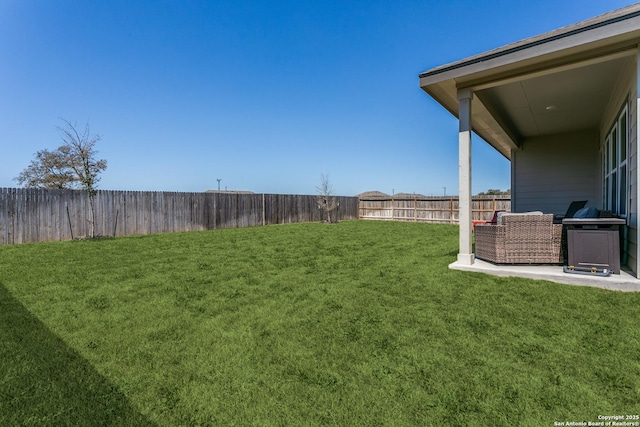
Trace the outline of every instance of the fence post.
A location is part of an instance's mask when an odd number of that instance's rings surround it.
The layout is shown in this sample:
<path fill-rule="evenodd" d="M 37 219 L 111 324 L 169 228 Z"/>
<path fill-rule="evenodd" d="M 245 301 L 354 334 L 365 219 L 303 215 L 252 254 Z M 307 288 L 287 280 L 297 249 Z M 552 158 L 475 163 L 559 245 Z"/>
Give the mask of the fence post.
<path fill-rule="evenodd" d="M 394 221 L 395 219 L 395 202 L 393 196 L 391 199 L 391 220 Z"/>
<path fill-rule="evenodd" d="M 453 223 L 453 198 L 450 198 L 450 202 L 449 217 L 449 223 Z"/>

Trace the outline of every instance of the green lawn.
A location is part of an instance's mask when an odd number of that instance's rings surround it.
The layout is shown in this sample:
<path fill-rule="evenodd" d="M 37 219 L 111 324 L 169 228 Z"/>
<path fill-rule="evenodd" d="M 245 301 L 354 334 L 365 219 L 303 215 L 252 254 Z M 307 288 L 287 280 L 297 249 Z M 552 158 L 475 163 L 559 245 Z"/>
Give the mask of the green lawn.
<path fill-rule="evenodd" d="M 298 224 L 87 241 L 60 242 L 0 247 L 0 425 L 227 426 L 421 425 L 482 426 L 552 426 L 556 422 L 597 420 L 598 415 L 640 414 L 640 295 L 521 279 L 503 278 L 448 270 L 457 253 L 457 226 L 354 221 L 337 224 Z"/>

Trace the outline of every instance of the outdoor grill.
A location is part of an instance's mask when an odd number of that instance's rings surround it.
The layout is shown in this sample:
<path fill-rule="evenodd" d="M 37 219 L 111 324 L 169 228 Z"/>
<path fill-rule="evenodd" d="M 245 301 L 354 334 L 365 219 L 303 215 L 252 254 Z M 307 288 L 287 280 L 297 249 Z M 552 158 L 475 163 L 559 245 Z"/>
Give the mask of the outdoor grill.
<path fill-rule="evenodd" d="M 568 262 L 565 271 L 572 272 L 602 272 L 620 274 L 620 227 L 626 223 L 624 219 L 614 218 L 572 218 L 561 221 L 567 228 L 567 238 Z"/>

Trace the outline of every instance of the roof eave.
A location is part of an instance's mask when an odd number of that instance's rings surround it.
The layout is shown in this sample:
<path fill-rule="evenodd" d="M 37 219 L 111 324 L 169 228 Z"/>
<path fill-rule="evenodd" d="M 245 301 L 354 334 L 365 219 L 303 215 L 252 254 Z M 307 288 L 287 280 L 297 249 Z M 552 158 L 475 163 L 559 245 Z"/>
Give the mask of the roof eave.
<path fill-rule="evenodd" d="M 455 117 L 458 117 L 457 89 L 468 88 L 473 89 L 475 85 L 496 79 L 496 76 L 522 75 L 539 67 L 556 66 L 564 61 L 573 61 L 595 53 L 603 55 L 612 49 L 621 49 L 638 46 L 640 42 L 640 3 L 567 27 L 452 63 L 434 68 L 419 75 L 420 87 Z M 476 97 L 473 106 L 474 113 L 472 117 L 472 127 L 474 131 L 504 156 L 510 160 L 511 150 L 519 148 L 518 138 L 495 117 L 485 114 L 488 112 Z"/>
<path fill-rule="evenodd" d="M 420 79 L 431 80 L 426 78 L 451 71 L 456 70 L 511 55 L 537 47 L 543 46 L 556 41 L 560 41 L 573 36 L 579 36 L 590 31 L 596 30 L 635 18 L 640 18 L 640 2 L 639 3 L 569 26 L 527 39 L 523 40 L 486 52 L 476 55 L 454 62 L 436 67 L 419 74 Z"/>

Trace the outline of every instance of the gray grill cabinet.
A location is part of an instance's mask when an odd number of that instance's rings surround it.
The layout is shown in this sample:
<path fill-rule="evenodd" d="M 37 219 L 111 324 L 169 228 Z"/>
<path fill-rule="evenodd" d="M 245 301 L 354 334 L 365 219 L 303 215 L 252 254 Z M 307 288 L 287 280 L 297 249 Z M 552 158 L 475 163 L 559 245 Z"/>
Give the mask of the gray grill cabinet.
<path fill-rule="evenodd" d="M 563 225 L 567 226 L 568 267 L 606 269 L 615 274 L 620 274 L 620 226 L 625 225 L 627 221 L 617 218 L 589 218 L 581 219 L 572 218 L 562 220 Z"/>

